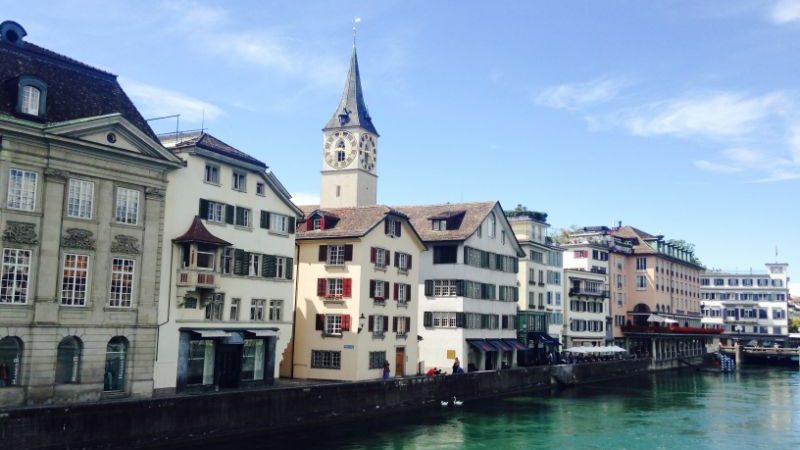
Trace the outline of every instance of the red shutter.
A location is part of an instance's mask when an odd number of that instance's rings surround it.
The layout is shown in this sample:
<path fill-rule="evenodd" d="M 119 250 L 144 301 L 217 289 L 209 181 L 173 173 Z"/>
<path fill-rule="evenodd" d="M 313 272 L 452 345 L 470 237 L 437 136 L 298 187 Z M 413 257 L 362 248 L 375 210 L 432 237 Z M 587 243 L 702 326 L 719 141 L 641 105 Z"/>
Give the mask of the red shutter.
<path fill-rule="evenodd" d="M 350 278 L 345 278 L 343 282 L 343 297 L 348 298 L 352 297 L 352 279 Z"/>
<path fill-rule="evenodd" d="M 369 298 L 374 298 L 375 286 L 375 280 L 370 280 L 369 283 Z"/>
<path fill-rule="evenodd" d="M 320 331 L 324 330 L 324 315 L 322 314 L 316 314 L 316 328 L 314 328 L 318 331 Z"/>
<path fill-rule="evenodd" d="M 368 318 L 368 331 L 371 332 L 373 331 L 374 327 L 374 316 L 372 315 L 371 314 Z"/>
<path fill-rule="evenodd" d="M 383 328 L 384 332 L 388 331 L 389 323 L 388 321 L 389 317 L 387 316 L 383 316 Z"/>
<path fill-rule="evenodd" d="M 317 295 L 321 297 L 326 296 L 327 280 L 324 278 L 318 278 L 317 283 Z"/>
<path fill-rule="evenodd" d="M 397 316 L 393 317 L 393 326 L 392 330 L 393 332 L 397 332 L 398 318 L 399 317 L 395 317 Z"/>
<path fill-rule="evenodd" d="M 407 269 L 410 270 L 412 266 L 412 255 L 408 254 L 407 257 Z"/>
<path fill-rule="evenodd" d="M 375 247 L 371 247 L 370 252 L 370 261 L 371 263 L 375 263 L 376 259 L 376 249 Z"/>
<path fill-rule="evenodd" d="M 323 262 L 327 261 L 327 245 L 320 245 L 318 255 L 318 261 Z"/>
<path fill-rule="evenodd" d="M 351 321 L 351 316 L 349 315 L 342 315 L 342 331 L 350 331 Z"/>
<path fill-rule="evenodd" d="M 320 230 L 322 230 L 326 229 L 326 223 L 325 218 L 326 217 L 322 216 L 320 222 Z"/>
<path fill-rule="evenodd" d="M 399 283 L 395 283 L 394 286 L 394 293 L 393 298 L 394 300 L 398 300 L 399 285 L 400 285 Z"/>

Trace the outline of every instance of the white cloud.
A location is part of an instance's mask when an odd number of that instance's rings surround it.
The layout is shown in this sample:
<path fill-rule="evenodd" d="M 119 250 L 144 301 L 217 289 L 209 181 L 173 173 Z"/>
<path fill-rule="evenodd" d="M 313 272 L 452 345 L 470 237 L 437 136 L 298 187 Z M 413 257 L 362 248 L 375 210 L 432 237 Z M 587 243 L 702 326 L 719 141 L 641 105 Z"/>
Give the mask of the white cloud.
<path fill-rule="evenodd" d="M 319 205 L 320 201 L 320 198 L 318 194 L 313 194 L 301 192 L 291 194 L 293 203 L 297 205 Z"/>
<path fill-rule="evenodd" d="M 760 96 L 747 96 L 741 93 L 723 92 L 696 97 L 680 98 L 653 103 L 621 113 L 622 124 L 633 134 L 642 136 L 665 135 L 675 135 L 680 136 L 699 135 L 711 137 L 731 137 L 751 132 L 756 125 L 771 115 L 780 111 L 786 99 L 783 93 L 771 93 Z"/>
<path fill-rule="evenodd" d="M 199 123 L 204 118 L 208 121 L 213 120 L 224 113 L 220 108 L 210 103 L 180 93 L 120 77 L 120 82 L 126 91 L 132 98 L 137 107 L 146 118 L 176 114 L 180 114 L 182 120 Z"/>
<path fill-rule="evenodd" d="M 621 89 L 628 84 L 625 80 L 606 78 L 599 78 L 586 82 L 562 84 L 548 87 L 539 92 L 535 95 L 534 100 L 537 104 L 557 109 L 578 110 L 594 104 L 608 101 L 618 96 Z"/>
<path fill-rule="evenodd" d="M 773 3 L 768 14 L 771 21 L 777 24 L 781 25 L 794 22 L 800 22 L 800 0 L 780 0 Z"/>
<path fill-rule="evenodd" d="M 718 163 L 705 160 L 696 160 L 692 163 L 699 169 L 711 172 L 720 173 L 733 173 L 742 171 L 743 170 L 739 167 L 722 163 Z"/>
<path fill-rule="evenodd" d="M 800 283 L 796 282 L 789 282 L 788 285 L 789 290 L 792 297 L 800 297 Z"/>

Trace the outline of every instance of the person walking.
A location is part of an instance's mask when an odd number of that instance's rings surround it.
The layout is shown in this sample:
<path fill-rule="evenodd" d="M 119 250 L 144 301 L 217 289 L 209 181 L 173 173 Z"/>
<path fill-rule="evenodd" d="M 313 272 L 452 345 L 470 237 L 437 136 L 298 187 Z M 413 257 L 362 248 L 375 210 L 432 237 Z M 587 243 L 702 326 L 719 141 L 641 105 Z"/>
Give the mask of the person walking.
<path fill-rule="evenodd" d="M 453 369 L 453 374 L 459 373 L 458 372 L 459 367 L 460 369 L 460 362 L 458 357 L 455 357 L 455 358 L 452 369 Z"/>
<path fill-rule="evenodd" d="M 386 360 L 385 360 L 383 368 L 383 379 L 387 381 L 390 377 L 390 363 Z"/>

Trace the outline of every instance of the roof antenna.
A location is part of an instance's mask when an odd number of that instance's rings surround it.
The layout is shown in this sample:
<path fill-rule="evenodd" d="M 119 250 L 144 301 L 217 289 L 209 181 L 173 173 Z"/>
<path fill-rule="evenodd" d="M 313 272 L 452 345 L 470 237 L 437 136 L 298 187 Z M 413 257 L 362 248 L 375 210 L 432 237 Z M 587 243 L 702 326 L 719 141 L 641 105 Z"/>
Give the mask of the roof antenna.
<path fill-rule="evenodd" d="M 353 29 L 352 27 L 353 35 L 353 45 L 355 48 L 356 43 L 357 25 L 357 24 L 361 22 L 361 18 L 357 16 L 356 15 L 353 19 Z"/>
<path fill-rule="evenodd" d="M 201 130 L 200 128 L 201 133 L 203 133 L 205 132 L 204 121 L 205 111 L 203 107 L 202 111 L 201 122 Z"/>

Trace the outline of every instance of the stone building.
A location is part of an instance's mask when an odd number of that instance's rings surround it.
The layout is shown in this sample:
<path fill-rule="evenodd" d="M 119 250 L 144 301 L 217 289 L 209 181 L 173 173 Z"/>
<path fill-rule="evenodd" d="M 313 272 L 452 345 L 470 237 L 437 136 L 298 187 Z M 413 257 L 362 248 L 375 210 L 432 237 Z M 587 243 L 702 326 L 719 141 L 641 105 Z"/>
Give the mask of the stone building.
<path fill-rule="evenodd" d="M 162 226 L 167 173 L 183 165 L 180 160 L 165 149 L 118 84 L 115 76 L 25 41 L 26 32 L 18 23 L 7 21 L 0 24 L 0 228 L 2 232 L 2 285 L 0 291 L 0 406 L 86 401 L 132 396 L 152 396 Z"/>

